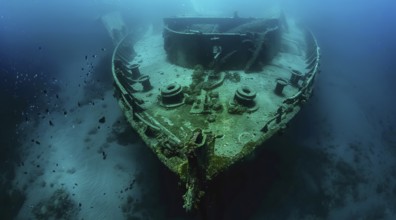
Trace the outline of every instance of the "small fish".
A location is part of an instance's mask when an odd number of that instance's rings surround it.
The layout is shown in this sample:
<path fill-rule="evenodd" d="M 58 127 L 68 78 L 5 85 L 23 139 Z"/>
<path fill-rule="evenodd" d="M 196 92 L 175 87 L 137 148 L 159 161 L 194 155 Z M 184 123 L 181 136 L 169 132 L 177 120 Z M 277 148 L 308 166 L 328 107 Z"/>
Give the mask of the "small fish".
<path fill-rule="evenodd" d="M 85 57 L 85 60 L 89 59 L 88 58 L 87 54 Z"/>
<path fill-rule="evenodd" d="M 104 115 L 103 117 L 99 119 L 99 122 L 103 124 L 103 122 L 104 124 L 106 120 Z"/>
<path fill-rule="evenodd" d="M 42 144 L 40 142 L 36 140 L 35 143 L 38 145 Z"/>
<path fill-rule="evenodd" d="M 50 126 L 54 126 L 53 122 L 50 120 L 49 119 L 49 124 Z"/>

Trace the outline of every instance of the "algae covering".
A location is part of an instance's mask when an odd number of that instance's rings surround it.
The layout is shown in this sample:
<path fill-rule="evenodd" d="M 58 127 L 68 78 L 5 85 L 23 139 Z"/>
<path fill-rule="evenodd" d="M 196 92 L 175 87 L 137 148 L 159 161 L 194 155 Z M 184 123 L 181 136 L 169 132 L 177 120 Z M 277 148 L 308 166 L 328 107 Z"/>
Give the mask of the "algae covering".
<path fill-rule="evenodd" d="M 286 18 L 281 12 L 261 19 L 236 17 L 230 18 L 164 18 L 164 28 L 162 36 L 153 34 L 145 37 L 133 45 L 132 34 L 126 34 L 118 43 L 112 56 L 112 72 L 115 83 L 115 94 L 124 113 L 130 124 L 137 132 L 147 145 L 169 169 L 175 173 L 185 185 L 184 208 L 188 211 L 199 208 L 200 201 L 205 194 L 208 183 L 218 174 L 250 154 L 265 141 L 277 132 L 283 130 L 312 94 L 314 80 L 318 72 L 320 55 L 317 43 L 312 33 L 298 25 L 294 20 Z"/>

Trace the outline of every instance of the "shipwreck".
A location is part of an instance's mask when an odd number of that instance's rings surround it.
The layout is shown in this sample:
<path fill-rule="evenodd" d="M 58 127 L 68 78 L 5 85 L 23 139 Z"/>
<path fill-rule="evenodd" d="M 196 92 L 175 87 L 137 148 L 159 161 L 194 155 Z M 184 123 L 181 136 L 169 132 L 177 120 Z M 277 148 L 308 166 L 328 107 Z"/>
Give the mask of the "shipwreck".
<path fill-rule="evenodd" d="M 112 74 L 114 79 L 116 98 L 129 123 L 163 164 L 178 176 L 185 186 L 184 209 L 191 210 L 198 207 L 200 199 L 205 195 L 207 183 L 258 148 L 269 138 L 286 127 L 290 120 L 296 115 L 311 96 L 315 79 L 319 71 L 320 49 L 314 36 L 306 27 L 278 12 L 269 14 L 261 18 L 242 18 L 236 15 L 225 18 L 201 17 L 185 17 L 165 18 L 162 34 L 148 34 L 135 43 L 132 32 L 122 34 L 120 29 L 108 27 L 117 43 L 112 56 Z"/>

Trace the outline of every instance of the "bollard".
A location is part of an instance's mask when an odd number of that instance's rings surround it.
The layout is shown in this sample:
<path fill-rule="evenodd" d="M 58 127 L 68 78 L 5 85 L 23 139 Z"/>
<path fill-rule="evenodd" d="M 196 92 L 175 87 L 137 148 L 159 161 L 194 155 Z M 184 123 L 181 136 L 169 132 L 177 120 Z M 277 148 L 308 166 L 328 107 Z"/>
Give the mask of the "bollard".
<path fill-rule="evenodd" d="M 138 79 L 140 76 L 141 75 L 140 72 L 139 68 L 139 64 L 132 64 L 130 68 L 132 75 L 132 79 Z"/>
<path fill-rule="evenodd" d="M 143 87 L 143 91 L 146 92 L 152 89 L 152 86 L 150 82 L 150 77 L 147 75 L 143 75 L 139 77 L 137 81 L 141 83 Z"/>
<path fill-rule="evenodd" d="M 300 81 L 302 77 L 302 73 L 296 70 L 292 70 L 290 80 L 289 80 L 291 85 L 297 87 L 299 86 L 299 81 Z"/>
<path fill-rule="evenodd" d="M 276 80 L 276 84 L 275 91 L 274 89 L 275 94 L 280 95 L 284 94 L 283 93 L 283 90 L 284 88 L 288 83 L 285 79 L 279 78 Z"/>

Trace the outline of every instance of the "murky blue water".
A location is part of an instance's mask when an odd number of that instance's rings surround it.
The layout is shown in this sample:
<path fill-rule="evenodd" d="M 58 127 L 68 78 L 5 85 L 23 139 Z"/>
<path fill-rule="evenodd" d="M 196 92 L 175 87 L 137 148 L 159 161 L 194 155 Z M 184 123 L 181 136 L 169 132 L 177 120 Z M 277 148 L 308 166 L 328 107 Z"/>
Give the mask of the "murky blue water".
<path fill-rule="evenodd" d="M 105 14 L 116 11 L 122 15 L 128 26 L 140 36 L 151 25 L 156 33 L 161 33 L 162 18 L 166 16 L 202 14 L 230 16 L 237 10 L 242 17 L 258 16 L 274 2 L 266 1 L 184 1 L 180 0 L 164 1 L 157 0 L 139 1 L 24 1 L 0 1 L 0 114 L 2 123 L 0 147 L 0 215 L 1 219 L 121 219 L 203 219 L 202 214 L 186 214 L 182 208 L 182 189 L 175 178 L 143 144 L 126 123 L 113 96 L 110 62 L 113 44 L 100 18 Z M 313 97 L 293 121 L 285 134 L 275 137 L 252 159 L 220 177 L 212 187 L 212 195 L 205 202 L 209 219 L 394 219 L 396 214 L 396 115 L 395 94 L 396 74 L 394 67 L 396 51 L 396 17 L 396 3 L 385 0 L 367 2 L 353 1 L 280 1 L 286 15 L 293 16 L 312 29 L 320 44 L 322 55 L 321 73 L 317 80 Z"/>

